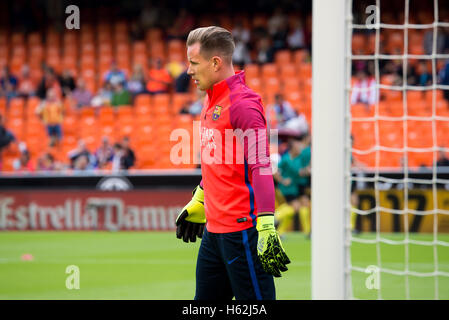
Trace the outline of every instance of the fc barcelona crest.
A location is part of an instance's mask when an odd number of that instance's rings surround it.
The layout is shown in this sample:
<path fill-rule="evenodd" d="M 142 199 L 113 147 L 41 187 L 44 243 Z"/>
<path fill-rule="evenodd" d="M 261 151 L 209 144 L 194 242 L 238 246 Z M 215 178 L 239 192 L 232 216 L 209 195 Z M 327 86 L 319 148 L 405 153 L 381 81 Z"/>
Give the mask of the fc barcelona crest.
<path fill-rule="evenodd" d="M 222 107 L 218 105 L 216 105 L 212 117 L 213 120 L 217 120 L 220 117 L 221 113 Z"/>

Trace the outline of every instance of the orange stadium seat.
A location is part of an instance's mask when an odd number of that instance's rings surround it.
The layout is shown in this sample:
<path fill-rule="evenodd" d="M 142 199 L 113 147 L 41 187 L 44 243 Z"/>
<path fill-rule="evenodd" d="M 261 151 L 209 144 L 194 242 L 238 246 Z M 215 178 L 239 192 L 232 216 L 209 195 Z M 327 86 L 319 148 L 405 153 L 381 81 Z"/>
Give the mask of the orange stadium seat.
<path fill-rule="evenodd" d="M 276 77 L 278 76 L 278 72 L 276 64 L 272 63 L 268 63 L 263 65 L 262 66 L 262 77 L 265 78 Z"/>
<path fill-rule="evenodd" d="M 24 118 L 9 118 L 6 122 L 6 127 L 7 129 L 12 131 L 15 137 L 20 141 L 24 139 L 25 137 L 25 123 L 23 119 Z"/>
<path fill-rule="evenodd" d="M 291 50 L 279 50 L 281 51 L 277 51 L 275 55 L 275 63 L 278 67 L 278 68 L 284 65 L 292 63 L 292 55 L 290 51 Z"/>
<path fill-rule="evenodd" d="M 25 101 L 23 98 L 15 97 L 17 98 L 12 98 L 9 103 L 8 116 L 9 117 L 19 118 L 23 117 L 24 113 L 24 109 Z"/>
<path fill-rule="evenodd" d="M 44 48 L 41 44 L 37 44 L 32 46 L 29 48 L 29 60 L 27 60 L 31 63 L 35 63 L 40 64 L 40 63 L 44 56 Z"/>
<path fill-rule="evenodd" d="M 286 63 L 279 66 L 280 74 L 282 79 L 289 78 L 297 78 L 298 74 L 298 71 L 295 64 L 290 63 Z"/>
<path fill-rule="evenodd" d="M 443 94 L 443 90 L 435 90 L 435 93 L 434 92 L 433 90 L 426 90 L 424 95 L 425 97 L 425 101 L 430 105 L 432 105 L 433 101 L 433 95 L 435 94 L 435 97 L 436 101 L 440 101 L 444 100 Z"/>
<path fill-rule="evenodd" d="M 4 117 L 6 117 L 6 98 L 4 97 L 0 97 L 0 115 Z"/>
<path fill-rule="evenodd" d="M 286 100 L 290 102 L 292 106 L 297 112 L 302 113 L 305 111 L 306 107 L 301 96 L 300 91 L 294 90 L 288 90 L 283 92 Z"/>
<path fill-rule="evenodd" d="M 403 152 L 398 152 L 380 151 L 379 154 L 379 167 L 387 168 L 391 168 L 400 167 L 401 165 L 401 158 L 403 158 Z"/>
<path fill-rule="evenodd" d="M 8 38 L 8 33 L 7 31 L 2 29 L 1 31 L 0 29 L 0 45 L 5 46 L 9 45 L 8 44 L 9 36 Z"/>
<path fill-rule="evenodd" d="M 298 49 L 300 50 L 296 50 L 293 54 L 293 58 L 294 62 L 297 66 L 306 63 L 306 62 L 308 55 L 307 50 L 303 49 Z"/>
<path fill-rule="evenodd" d="M 259 65 L 255 64 L 246 64 L 244 68 L 245 73 L 245 77 L 247 81 L 252 78 L 258 78 L 260 75 L 260 70 Z"/>
<path fill-rule="evenodd" d="M 371 108 L 365 104 L 361 103 L 356 103 L 358 104 L 353 104 L 351 107 L 351 114 L 353 118 L 367 118 L 372 116 L 371 112 L 369 111 L 373 109 Z"/>
<path fill-rule="evenodd" d="M 98 112 L 98 121 L 101 123 L 110 123 L 115 121 L 115 111 L 112 107 L 108 106 L 104 106 L 100 108 Z"/>
<path fill-rule="evenodd" d="M 246 82 L 247 86 L 256 92 L 260 94 L 262 93 L 263 88 L 261 79 L 258 77 L 252 77 L 246 80 Z"/>
<path fill-rule="evenodd" d="M 311 79 L 312 75 L 312 64 L 310 63 L 305 63 L 300 66 L 299 72 L 299 76 L 303 79 Z"/>
<path fill-rule="evenodd" d="M 379 116 L 391 116 L 390 105 L 385 101 L 379 101 L 378 106 L 378 112 Z M 375 110 L 375 106 L 373 106 L 374 111 Z"/>
<path fill-rule="evenodd" d="M 158 58 L 164 61 L 166 56 L 165 51 L 165 47 L 163 42 L 159 41 L 160 42 L 155 42 L 151 43 L 150 50 L 150 56 L 152 59 L 157 58 Z"/>
<path fill-rule="evenodd" d="M 77 136 L 80 129 L 79 123 L 77 118 L 74 116 L 65 116 L 63 120 L 62 126 L 63 136 L 65 141 L 65 136 L 69 135 L 72 136 Z"/>
<path fill-rule="evenodd" d="M 147 30 L 146 35 L 146 39 L 147 43 L 152 43 L 157 42 L 162 40 L 162 30 L 158 28 L 151 28 Z"/>
<path fill-rule="evenodd" d="M 402 91 L 396 90 L 387 90 L 381 89 L 380 92 L 381 96 L 383 95 L 387 101 L 401 101 L 402 103 Z"/>
<path fill-rule="evenodd" d="M 155 107 L 161 104 L 164 105 L 168 105 L 170 102 L 170 95 L 168 94 L 156 94 L 158 95 L 154 95 L 152 100 L 153 104 Z"/>
<path fill-rule="evenodd" d="M 282 77 L 282 84 L 283 82 L 282 89 L 283 87 L 282 91 L 284 94 L 291 93 L 299 92 L 301 91 L 300 88 L 299 80 L 295 77 Z"/>
<path fill-rule="evenodd" d="M 366 50 L 366 39 L 365 35 L 359 33 L 355 33 L 352 37 L 352 50 L 353 54 L 360 55 L 361 55 L 365 54 Z"/>
<path fill-rule="evenodd" d="M 404 114 L 404 106 L 402 101 L 400 100 L 396 100 L 398 101 L 386 101 L 386 104 L 389 106 L 390 116 L 395 117 L 402 117 Z"/>
<path fill-rule="evenodd" d="M 30 46 L 37 45 L 41 44 L 42 41 L 41 36 L 39 32 L 33 32 L 29 34 L 28 33 L 27 41 Z"/>
<path fill-rule="evenodd" d="M 23 33 L 16 32 L 12 34 L 10 40 L 13 47 L 20 45 L 24 45 L 25 43 L 25 37 L 24 33 Z"/>
<path fill-rule="evenodd" d="M 138 94 L 135 98 L 134 104 L 137 108 L 137 106 L 146 105 L 151 105 L 151 95 L 149 94 Z"/>
<path fill-rule="evenodd" d="M 276 94 L 280 93 L 280 88 L 281 88 L 279 79 L 276 77 L 268 77 L 264 79 L 264 95 L 269 97 L 270 98 L 274 97 Z"/>
<path fill-rule="evenodd" d="M 116 112 L 118 120 L 119 122 L 121 119 L 128 118 L 133 118 L 134 116 L 134 109 L 132 106 L 128 105 L 123 105 L 116 108 Z"/>
<path fill-rule="evenodd" d="M 117 140 L 119 137 L 119 132 L 115 123 L 102 123 L 104 124 L 100 124 L 100 133 L 101 137 L 107 137 L 111 139 L 109 140 Z"/>
<path fill-rule="evenodd" d="M 142 104 L 135 106 L 136 110 L 135 110 L 137 118 L 144 116 L 142 117 L 144 117 L 153 113 L 152 108 L 149 104 Z"/>
<path fill-rule="evenodd" d="M 435 110 L 437 116 L 441 116 L 448 117 L 449 119 L 449 102 L 445 100 L 441 100 L 436 103 Z M 432 109 L 432 107 L 430 104 L 427 108 Z"/>
<path fill-rule="evenodd" d="M 415 101 L 420 101 L 425 99 L 425 95 L 423 91 L 407 91 L 407 102 L 409 103 Z"/>
<path fill-rule="evenodd" d="M 187 93 L 174 93 L 172 97 L 172 104 L 173 112 L 176 114 L 178 114 L 182 107 L 188 102 L 193 100 L 191 94 Z"/>
<path fill-rule="evenodd" d="M 404 35 L 402 31 L 394 31 L 389 34 L 387 39 L 386 40 L 386 46 L 385 48 L 387 53 L 392 54 L 402 54 L 404 50 L 404 38 L 403 40 Z"/>
<path fill-rule="evenodd" d="M 413 100 L 415 101 L 410 101 L 407 105 L 407 109 L 408 115 L 415 116 L 421 116 L 426 117 L 431 116 L 432 112 L 431 106 L 428 105 L 425 101 L 419 100 Z"/>

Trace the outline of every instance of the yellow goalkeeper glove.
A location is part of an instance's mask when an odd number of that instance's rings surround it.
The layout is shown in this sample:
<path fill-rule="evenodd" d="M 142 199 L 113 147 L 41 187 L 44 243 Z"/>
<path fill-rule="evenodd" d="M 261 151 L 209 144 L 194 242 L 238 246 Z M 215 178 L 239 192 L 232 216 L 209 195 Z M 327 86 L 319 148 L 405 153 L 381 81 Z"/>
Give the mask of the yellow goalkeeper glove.
<path fill-rule="evenodd" d="M 204 206 L 204 192 L 202 188 L 198 185 L 192 192 L 193 196 L 192 200 L 183 208 L 181 212 L 178 216 L 176 220 L 176 224 L 177 228 L 176 232 L 176 236 L 179 240 L 182 238 L 184 242 L 195 242 L 197 237 L 202 238 L 204 227 L 206 222 Z"/>
<path fill-rule="evenodd" d="M 258 245 L 257 243 L 258 256 L 265 271 L 266 272 L 276 277 L 281 277 L 281 272 L 284 272 L 288 270 L 286 266 L 290 261 L 285 252 L 278 234 L 275 229 L 274 222 L 274 214 L 264 214 L 258 216 L 256 229 L 258 230 Z"/>

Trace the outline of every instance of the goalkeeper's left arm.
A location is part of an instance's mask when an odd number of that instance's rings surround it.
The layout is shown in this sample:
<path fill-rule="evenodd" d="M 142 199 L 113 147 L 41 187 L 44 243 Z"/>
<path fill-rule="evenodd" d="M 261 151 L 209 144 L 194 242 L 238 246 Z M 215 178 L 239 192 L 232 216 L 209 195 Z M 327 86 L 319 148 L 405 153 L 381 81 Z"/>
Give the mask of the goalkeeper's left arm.
<path fill-rule="evenodd" d="M 257 206 L 258 214 L 257 220 L 258 242 L 257 248 L 258 252 L 258 256 L 265 271 L 270 274 L 276 277 L 280 277 L 281 273 L 289 269 L 285 266 L 291 262 L 286 254 L 275 228 L 274 221 L 274 187 L 273 178 L 271 174 L 271 167 L 259 167 L 252 170 L 252 174 L 255 198 Z"/>

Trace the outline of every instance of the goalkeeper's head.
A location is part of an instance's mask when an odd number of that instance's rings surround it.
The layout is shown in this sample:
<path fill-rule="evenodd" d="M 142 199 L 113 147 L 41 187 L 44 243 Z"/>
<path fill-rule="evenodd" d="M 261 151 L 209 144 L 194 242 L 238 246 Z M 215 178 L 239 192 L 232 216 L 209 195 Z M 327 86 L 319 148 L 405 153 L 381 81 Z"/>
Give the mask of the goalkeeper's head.
<path fill-rule="evenodd" d="M 232 34 L 227 30 L 223 28 L 215 26 L 196 28 L 190 32 L 187 39 L 187 55 L 189 63 L 189 67 L 187 73 L 194 79 L 195 83 L 200 90 L 206 90 L 211 89 L 214 84 L 219 82 L 234 74 L 232 62 L 232 58 L 235 46 Z"/>

